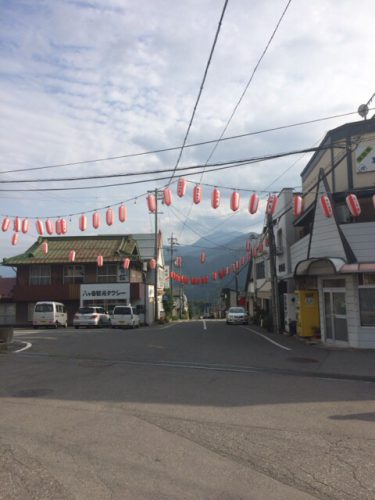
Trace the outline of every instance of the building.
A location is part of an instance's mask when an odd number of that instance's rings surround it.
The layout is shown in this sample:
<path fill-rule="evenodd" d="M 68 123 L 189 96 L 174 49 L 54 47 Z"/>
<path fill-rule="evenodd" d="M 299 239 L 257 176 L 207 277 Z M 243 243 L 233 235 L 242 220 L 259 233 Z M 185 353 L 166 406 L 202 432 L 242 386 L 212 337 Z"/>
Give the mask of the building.
<path fill-rule="evenodd" d="M 361 348 L 375 348 L 375 208 L 374 204 L 375 184 L 375 119 L 367 120 L 346 124 L 328 132 L 320 145 L 320 150 L 315 153 L 301 174 L 305 208 L 303 214 L 294 222 L 299 234 L 299 240 L 291 246 L 291 263 L 294 274 L 299 302 L 297 306 L 300 311 L 297 324 L 297 332 L 301 335 L 311 335 L 313 330 L 319 333 L 324 343 Z M 345 198 L 350 193 L 357 195 L 361 210 L 360 216 L 352 216 Z M 325 216 L 321 206 L 321 196 L 326 194 L 332 208 L 332 217 Z M 309 314 L 314 314 L 316 319 L 312 323 Z M 310 312 L 305 308 L 311 305 Z"/>
<path fill-rule="evenodd" d="M 16 278 L 10 278 L 0 277 L 0 325 L 10 325 L 15 323 L 16 319 L 16 307 L 14 301 L 14 290 L 16 283 Z"/>
<path fill-rule="evenodd" d="M 101 305 L 110 312 L 116 304 L 132 304 L 148 325 L 155 319 L 155 270 L 150 268 L 150 261 L 155 258 L 155 234 L 137 234 L 131 235 L 41 237 L 27 250 L 22 254 L 3 260 L 3 265 L 15 267 L 17 271 L 16 282 L 13 293 L 13 298 L 16 305 L 16 324 L 26 324 L 32 320 L 32 312 L 37 301 L 52 300 L 65 303 L 68 314 L 68 322 L 72 323 L 74 314 L 80 306 L 93 305 Z M 157 268 L 158 276 L 157 299 L 157 317 L 163 314 L 162 298 L 164 290 L 165 278 L 162 236 L 159 231 L 157 242 Z M 125 258 L 130 258 L 130 267 L 124 270 L 123 263 Z M 71 263 L 68 256 L 73 249 L 75 253 L 75 260 Z M 103 256 L 103 265 L 99 267 L 97 263 L 98 256 Z M 48 244 L 48 252 L 43 254 L 43 242 Z"/>

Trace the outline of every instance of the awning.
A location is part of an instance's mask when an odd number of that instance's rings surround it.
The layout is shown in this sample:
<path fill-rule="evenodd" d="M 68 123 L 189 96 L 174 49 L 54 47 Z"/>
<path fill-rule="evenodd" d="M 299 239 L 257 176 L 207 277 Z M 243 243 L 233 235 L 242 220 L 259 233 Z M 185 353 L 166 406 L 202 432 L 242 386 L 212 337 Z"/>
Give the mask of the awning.
<path fill-rule="evenodd" d="M 356 263 L 354 264 L 345 264 L 341 267 L 340 272 L 345 274 L 352 273 L 373 272 L 375 272 L 375 263 Z"/>
<path fill-rule="evenodd" d="M 298 263 L 295 269 L 294 276 L 300 276 L 307 275 L 334 274 L 339 273 L 341 268 L 346 264 L 344 260 L 340 258 L 335 258 L 327 257 L 325 258 L 312 258 L 304 260 Z M 320 269 L 316 269 L 314 273 L 314 267 L 317 268 L 320 263 Z M 327 270 L 323 270 L 325 264 Z"/>

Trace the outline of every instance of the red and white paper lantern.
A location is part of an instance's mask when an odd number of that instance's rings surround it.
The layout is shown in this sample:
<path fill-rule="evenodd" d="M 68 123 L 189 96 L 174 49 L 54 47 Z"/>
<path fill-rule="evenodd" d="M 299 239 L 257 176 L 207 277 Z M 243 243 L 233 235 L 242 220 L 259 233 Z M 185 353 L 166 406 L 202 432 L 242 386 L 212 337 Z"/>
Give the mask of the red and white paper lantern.
<path fill-rule="evenodd" d="M 275 214 L 278 202 L 278 198 L 277 195 L 273 194 L 272 194 L 268 197 L 266 209 L 266 214 L 270 215 L 274 215 Z"/>
<path fill-rule="evenodd" d="M 301 195 L 294 195 L 293 200 L 293 213 L 295 217 L 299 217 L 302 214 L 304 206 L 303 201 L 303 199 Z"/>
<path fill-rule="evenodd" d="M 187 183 L 185 179 L 181 178 L 179 178 L 177 185 L 177 194 L 180 198 L 184 196 L 186 192 Z"/>
<path fill-rule="evenodd" d="M 94 229 L 98 229 L 100 226 L 100 213 L 96 212 L 94 212 L 92 216 L 92 224 Z"/>
<path fill-rule="evenodd" d="M 169 187 L 165 187 L 163 193 L 163 199 L 164 203 L 166 206 L 170 206 L 172 203 L 172 193 L 170 188 Z"/>
<path fill-rule="evenodd" d="M 213 209 L 217 209 L 220 205 L 220 199 L 221 197 L 219 189 L 215 188 L 213 189 L 211 200 L 211 205 Z"/>
<path fill-rule="evenodd" d="M 100 254 L 97 258 L 97 265 L 98 267 L 102 267 L 103 265 L 103 256 L 101 255 Z"/>
<path fill-rule="evenodd" d="M 106 212 L 106 222 L 108 226 L 109 226 L 113 225 L 114 221 L 114 216 L 113 209 L 110 207 L 109 207 Z"/>
<path fill-rule="evenodd" d="M 198 184 L 194 186 L 193 193 L 193 200 L 194 204 L 198 204 L 201 202 L 202 198 L 202 187 Z"/>
<path fill-rule="evenodd" d="M 200 257 L 200 261 L 202 264 L 205 263 L 206 259 L 206 255 L 205 252 L 201 252 Z"/>
<path fill-rule="evenodd" d="M 73 250 L 72 249 L 69 253 L 69 261 L 71 262 L 75 262 L 76 254 L 77 253 Z"/>
<path fill-rule="evenodd" d="M 82 214 L 79 219 L 79 228 L 81 231 L 85 231 L 87 228 L 87 219 L 85 215 L 83 214 Z"/>
<path fill-rule="evenodd" d="M 123 268 L 125 269 L 129 269 L 130 264 L 130 260 L 129 258 L 125 258 L 123 261 Z"/>
<path fill-rule="evenodd" d="M 60 222 L 61 234 L 65 235 L 67 232 L 67 230 L 68 228 L 66 219 L 62 218 L 61 217 Z"/>
<path fill-rule="evenodd" d="M 57 219 L 55 225 L 55 230 L 57 235 L 61 235 L 62 233 L 61 223 L 61 219 Z"/>
<path fill-rule="evenodd" d="M 215 282 L 217 280 L 218 274 L 217 272 L 213 272 L 212 274 L 212 278 Z"/>
<path fill-rule="evenodd" d="M 37 220 L 36 223 L 36 228 L 39 235 L 43 235 L 44 234 L 44 230 L 43 223 L 41 220 Z"/>
<path fill-rule="evenodd" d="M 47 235 L 52 235 L 54 232 L 54 225 L 52 221 L 48 219 L 47 219 L 45 223 L 46 231 L 49 234 Z"/>
<path fill-rule="evenodd" d="M 234 191 L 231 196 L 230 206 L 232 211 L 238 211 L 240 206 L 240 194 L 236 191 Z"/>
<path fill-rule="evenodd" d="M 7 217 L 6 216 L 3 220 L 2 225 L 2 231 L 5 232 L 9 229 L 10 225 L 10 219 Z"/>
<path fill-rule="evenodd" d="M 151 213 L 155 213 L 156 211 L 156 199 L 154 195 L 153 194 L 149 194 L 147 197 L 147 201 L 148 209 Z"/>
<path fill-rule="evenodd" d="M 14 220 L 14 222 L 13 227 L 15 232 L 20 232 L 21 228 L 21 221 L 19 217 L 17 215 Z"/>
<path fill-rule="evenodd" d="M 182 265 L 182 257 L 180 256 L 178 256 L 175 261 L 176 268 L 177 267 L 179 267 L 179 269 Z"/>
<path fill-rule="evenodd" d="M 11 243 L 13 246 L 17 244 L 18 240 L 18 233 L 14 233 L 12 236 Z"/>
<path fill-rule="evenodd" d="M 127 209 L 125 205 L 121 204 L 119 207 L 118 212 L 119 221 L 122 223 L 126 222 L 127 218 Z"/>
<path fill-rule="evenodd" d="M 42 244 L 42 252 L 45 256 L 48 252 L 48 244 L 45 240 Z"/>
<path fill-rule="evenodd" d="M 324 216 L 328 218 L 332 217 L 333 213 L 333 212 L 330 200 L 327 194 L 320 196 L 320 203 Z"/>
<path fill-rule="evenodd" d="M 26 218 L 22 220 L 22 222 L 21 229 L 24 234 L 26 234 L 28 232 L 29 228 L 29 223 L 28 218 L 27 220 Z"/>
<path fill-rule="evenodd" d="M 357 196 L 354 194 L 349 194 L 346 198 L 346 203 L 350 212 L 353 217 L 358 217 L 361 213 L 361 209 Z"/>
<path fill-rule="evenodd" d="M 249 203 L 249 212 L 250 214 L 254 214 L 257 212 L 259 204 L 259 196 L 255 193 L 254 193 L 250 196 Z"/>

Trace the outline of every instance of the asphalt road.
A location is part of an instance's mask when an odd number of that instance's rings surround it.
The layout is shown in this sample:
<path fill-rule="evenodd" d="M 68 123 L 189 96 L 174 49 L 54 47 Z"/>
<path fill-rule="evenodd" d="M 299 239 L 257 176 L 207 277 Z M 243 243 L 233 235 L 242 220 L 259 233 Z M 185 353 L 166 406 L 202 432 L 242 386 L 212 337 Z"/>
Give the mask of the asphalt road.
<path fill-rule="evenodd" d="M 19 353 L 0 354 L 0 499 L 80 498 L 101 499 L 294 499 L 317 498 L 342 499 L 371 499 L 375 497 L 375 376 L 353 365 L 353 354 L 344 353 L 338 357 L 324 349 L 305 345 L 293 338 L 265 334 L 246 326 L 231 326 L 215 321 L 199 321 L 135 330 L 24 330 L 16 332 L 16 340 L 31 343 L 30 348 Z"/>

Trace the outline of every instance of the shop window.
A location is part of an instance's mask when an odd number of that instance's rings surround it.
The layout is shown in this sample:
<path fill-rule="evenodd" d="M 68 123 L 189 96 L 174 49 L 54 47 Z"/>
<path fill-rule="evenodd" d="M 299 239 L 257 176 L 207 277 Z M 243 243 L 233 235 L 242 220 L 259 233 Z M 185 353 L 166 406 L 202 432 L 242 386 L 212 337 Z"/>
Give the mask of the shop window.
<path fill-rule="evenodd" d="M 374 307 L 375 299 L 375 274 L 366 274 L 364 273 L 359 275 L 359 285 L 358 289 L 359 293 L 359 298 L 360 316 L 361 326 L 375 326 L 375 311 Z"/>
<path fill-rule="evenodd" d="M 51 284 L 51 267 L 48 265 L 32 265 L 34 266 L 30 266 L 30 268 L 29 281 L 30 285 L 47 285 Z"/>
<path fill-rule="evenodd" d="M 101 267 L 97 267 L 97 282 L 100 283 L 106 283 L 117 282 L 117 277 L 118 271 L 117 264 L 105 264 Z"/>
<path fill-rule="evenodd" d="M 64 266 L 63 283 L 66 284 L 80 284 L 84 283 L 84 266 L 82 265 L 67 265 L 69 266 Z"/>

